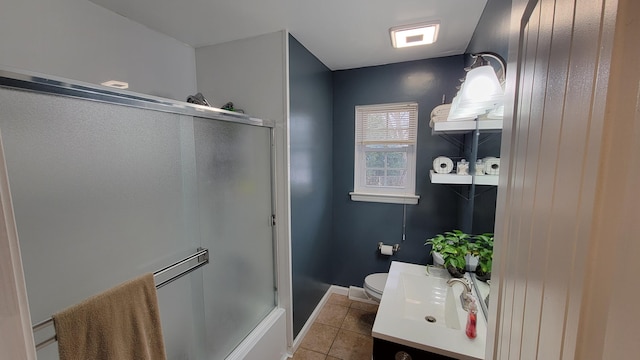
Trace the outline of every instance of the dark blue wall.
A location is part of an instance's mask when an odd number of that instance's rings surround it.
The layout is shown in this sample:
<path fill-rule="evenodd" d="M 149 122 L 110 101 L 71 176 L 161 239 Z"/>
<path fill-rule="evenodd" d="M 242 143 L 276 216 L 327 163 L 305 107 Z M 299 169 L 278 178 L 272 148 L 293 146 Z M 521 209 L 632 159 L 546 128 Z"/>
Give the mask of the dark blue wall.
<path fill-rule="evenodd" d="M 512 0 L 489 0 L 468 46 L 467 53 L 490 52 L 499 55 L 506 61 L 508 56 L 508 51 Z M 476 197 L 473 205 L 473 233 L 493 232 L 494 227 L 497 187 L 483 187 L 476 187 Z M 499 157 L 501 137 L 497 134 L 486 139 L 479 149 L 479 157 L 491 156 Z M 472 61 L 467 57 L 467 65 Z M 483 138 L 489 135 L 483 134 Z"/>
<path fill-rule="evenodd" d="M 290 128 L 290 158 L 291 166 L 290 175 L 291 197 L 291 237 L 294 335 L 297 335 L 331 284 L 330 250 L 332 221 L 332 80 L 331 71 L 294 38 L 289 36 Z"/>
<path fill-rule="evenodd" d="M 464 201 L 448 186 L 429 183 L 428 176 L 433 158 L 440 155 L 454 156 L 463 154 L 460 149 L 438 136 L 432 136 L 428 124 L 430 111 L 440 103 L 444 93 L 448 103 L 452 100 L 458 78 L 464 76 L 463 68 L 470 57 L 456 56 L 341 71 L 331 72 L 296 40 L 290 36 L 290 65 L 292 253 L 294 320 L 294 334 L 298 333 L 330 285 L 361 286 L 365 276 L 374 272 L 386 272 L 392 260 L 424 264 L 432 261 L 423 242 L 435 234 L 460 227 L 464 213 Z M 417 154 L 417 192 L 421 197 L 418 205 L 407 205 L 406 241 L 401 242 L 403 205 L 360 202 L 351 202 L 348 193 L 353 190 L 354 114 L 355 105 L 363 105 L 416 100 L 419 104 L 419 130 Z M 507 57 L 511 0 L 489 0 L 475 33 L 467 49 L 467 53 L 490 51 Z M 473 233 L 492 231 L 495 212 L 496 188 L 479 187 L 478 192 L 488 191 L 475 198 Z M 389 244 L 401 243 L 401 251 L 390 257 L 380 255 L 376 249 L 379 241 Z M 480 156 L 498 156 L 500 136 L 496 136 L 480 149 Z M 458 140 L 466 142 L 461 135 Z"/>
<path fill-rule="evenodd" d="M 423 264 L 430 262 L 429 249 L 423 245 L 426 239 L 438 233 L 456 228 L 458 224 L 458 196 L 446 186 L 429 183 L 429 174 L 433 158 L 441 155 L 456 156 L 459 149 L 438 136 L 431 135 L 429 120 L 431 110 L 442 102 L 442 94 L 450 102 L 456 90 L 457 80 L 464 75 L 464 56 L 455 56 L 333 72 L 333 187 L 333 236 L 336 250 L 326 263 L 333 269 L 333 283 L 342 286 L 362 286 L 365 275 L 376 272 L 387 272 L 392 260 Z M 403 205 L 351 201 L 348 194 L 353 188 L 355 105 L 416 101 L 419 105 L 419 128 L 417 152 L 417 166 L 416 191 L 420 198 L 418 205 L 407 205 L 406 241 L 401 242 L 402 234 Z M 401 243 L 401 250 L 394 256 L 381 256 L 376 249 L 378 241 L 388 244 Z"/>
<path fill-rule="evenodd" d="M 460 192 L 468 196 L 459 198 L 459 228 L 464 231 L 473 234 L 478 234 L 494 232 L 495 216 L 497 193 L 497 186 L 478 186 L 475 187 L 475 193 L 472 201 L 467 199 L 472 199 L 468 192 L 472 188 L 468 186 L 458 188 Z M 480 134 L 477 158 L 482 159 L 486 157 L 500 157 L 501 134 L 498 132 Z M 469 160 L 472 147 L 473 134 L 470 133 L 465 136 L 465 157 Z"/>
<path fill-rule="evenodd" d="M 510 19 L 512 0 L 488 0 L 482 15 L 471 39 L 466 52 L 470 54 L 480 52 L 491 52 L 499 54 L 503 59 L 507 60 L 508 52 L 510 25 Z"/>

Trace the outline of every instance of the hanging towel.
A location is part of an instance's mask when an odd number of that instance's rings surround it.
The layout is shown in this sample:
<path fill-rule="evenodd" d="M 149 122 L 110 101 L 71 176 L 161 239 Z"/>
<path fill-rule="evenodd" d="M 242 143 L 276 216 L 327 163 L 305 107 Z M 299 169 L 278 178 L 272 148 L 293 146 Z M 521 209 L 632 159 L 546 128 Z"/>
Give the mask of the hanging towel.
<path fill-rule="evenodd" d="M 58 345 L 60 360 L 160 360 L 166 358 L 160 321 L 157 297 L 153 274 L 150 273 L 124 283 L 58 313 L 53 315 Z"/>

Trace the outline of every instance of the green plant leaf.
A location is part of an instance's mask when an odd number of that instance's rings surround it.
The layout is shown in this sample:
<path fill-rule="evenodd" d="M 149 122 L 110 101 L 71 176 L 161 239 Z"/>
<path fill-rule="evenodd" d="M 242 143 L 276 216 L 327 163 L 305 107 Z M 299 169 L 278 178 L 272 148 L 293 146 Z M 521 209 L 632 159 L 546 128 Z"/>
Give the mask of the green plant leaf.
<path fill-rule="evenodd" d="M 451 246 L 447 246 L 440 250 L 443 254 L 457 254 L 457 249 Z"/>
<path fill-rule="evenodd" d="M 466 264 L 465 257 L 466 254 L 472 254 L 477 255 L 484 247 L 469 240 L 476 240 L 476 237 L 467 234 L 460 230 L 456 229 L 454 230 L 445 232 L 426 240 L 425 245 L 432 245 L 431 253 L 436 252 L 440 253 L 444 260 L 446 266 L 452 266 L 462 270 L 464 269 Z"/>

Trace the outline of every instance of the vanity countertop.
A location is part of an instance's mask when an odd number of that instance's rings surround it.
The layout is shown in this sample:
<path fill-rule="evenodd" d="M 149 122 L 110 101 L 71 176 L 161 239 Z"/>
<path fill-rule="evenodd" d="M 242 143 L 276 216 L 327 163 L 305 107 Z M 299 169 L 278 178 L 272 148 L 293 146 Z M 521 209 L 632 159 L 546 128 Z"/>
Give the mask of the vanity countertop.
<path fill-rule="evenodd" d="M 466 336 L 465 331 L 467 320 L 467 312 L 461 308 L 459 297 L 463 290 L 462 286 L 458 284 L 446 289 L 448 295 L 443 292 L 442 286 L 450 277 L 445 270 L 431 268 L 428 274 L 424 265 L 418 265 L 393 261 L 391 266 L 372 332 L 372 337 L 459 359 L 484 359 L 486 335 L 486 322 L 481 310 L 477 316 L 477 335 L 476 339 L 470 339 Z M 443 301 L 448 296 L 454 296 L 456 307 L 452 309 L 450 303 L 448 310 L 451 316 L 447 318 L 446 327 L 443 320 L 439 324 L 431 323 L 424 319 L 420 310 L 429 306 L 426 302 Z M 428 287 L 437 283 L 439 287 L 434 293 L 430 294 Z"/>

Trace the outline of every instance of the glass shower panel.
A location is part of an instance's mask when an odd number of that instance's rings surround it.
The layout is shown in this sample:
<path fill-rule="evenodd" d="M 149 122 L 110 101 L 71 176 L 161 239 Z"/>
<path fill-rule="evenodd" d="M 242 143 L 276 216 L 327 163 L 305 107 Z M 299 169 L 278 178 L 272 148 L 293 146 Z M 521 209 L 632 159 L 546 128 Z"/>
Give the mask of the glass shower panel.
<path fill-rule="evenodd" d="M 34 322 L 46 319 L 52 314 L 128 279 L 159 269 L 193 253 L 200 244 L 193 128 L 193 119 L 189 117 L 102 103 L 0 88 L 0 123 L 24 267 L 31 314 Z M 199 270 L 158 290 L 162 325 L 169 359 L 203 359 L 203 301 L 202 274 Z M 38 353 L 39 360 L 57 359 L 56 345 L 50 345 Z"/>
<path fill-rule="evenodd" d="M 211 120 L 194 118 L 200 231 L 203 247 L 209 248 L 211 263 L 202 269 L 206 330 L 206 351 L 210 359 L 224 359 L 265 317 L 275 306 L 273 231 L 271 225 L 272 203 L 271 162 L 271 129 Z"/>

